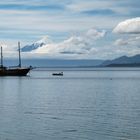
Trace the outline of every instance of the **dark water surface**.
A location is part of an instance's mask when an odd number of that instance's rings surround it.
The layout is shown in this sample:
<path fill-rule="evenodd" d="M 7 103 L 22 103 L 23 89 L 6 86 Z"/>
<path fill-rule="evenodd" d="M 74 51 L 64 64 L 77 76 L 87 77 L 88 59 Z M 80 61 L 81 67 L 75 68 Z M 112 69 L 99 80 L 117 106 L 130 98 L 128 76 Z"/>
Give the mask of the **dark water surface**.
<path fill-rule="evenodd" d="M 109 70 L 109 69 L 93 71 L 91 69 L 87 70 L 80 70 L 64 71 L 64 77 L 55 77 L 51 75 L 53 71 L 52 70 L 36 71 L 32 71 L 28 77 L 0 77 L 0 140 L 140 140 L 140 69 L 126 69 Z"/>

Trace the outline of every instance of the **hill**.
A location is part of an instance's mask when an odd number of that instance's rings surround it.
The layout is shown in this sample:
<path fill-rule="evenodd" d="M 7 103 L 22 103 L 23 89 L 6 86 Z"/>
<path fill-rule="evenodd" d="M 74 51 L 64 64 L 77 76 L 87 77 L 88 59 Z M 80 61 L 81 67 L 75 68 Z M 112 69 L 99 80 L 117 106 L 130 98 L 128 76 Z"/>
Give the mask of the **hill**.
<path fill-rule="evenodd" d="M 107 60 L 102 63 L 101 66 L 107 66 L 112 67 L 110 66 L 115 67 L 132 67 L 130 66 L 135 67 L 140 66 L 140 55 L 139 54 L 134 56 L 128 57 L 129 56 L 124 56 L 111 60 Z"/>

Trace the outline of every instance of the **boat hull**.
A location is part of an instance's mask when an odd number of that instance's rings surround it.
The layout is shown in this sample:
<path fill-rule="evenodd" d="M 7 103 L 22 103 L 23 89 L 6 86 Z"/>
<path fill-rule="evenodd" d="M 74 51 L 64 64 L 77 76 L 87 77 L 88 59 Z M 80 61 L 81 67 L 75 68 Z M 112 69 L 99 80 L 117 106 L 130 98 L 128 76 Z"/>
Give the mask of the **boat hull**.
<path fill-rule="evenodd" d="M 0 69 L 0 76 L 26 76 L 31 69 L 32 68 L 17 68 L 13 69 Z"/>
<path fill-rule="evenodd" d="M 56 76 L 63 76 L 63 72 L 59 73 L 54 73 L 51 75 Z"/>

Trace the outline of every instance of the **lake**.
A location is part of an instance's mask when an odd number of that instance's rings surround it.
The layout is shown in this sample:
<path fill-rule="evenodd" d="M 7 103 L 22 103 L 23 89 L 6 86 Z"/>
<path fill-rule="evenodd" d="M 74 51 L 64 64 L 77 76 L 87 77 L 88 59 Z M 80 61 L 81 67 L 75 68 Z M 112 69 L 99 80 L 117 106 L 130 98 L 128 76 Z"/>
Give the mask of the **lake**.
<path fill-rule="evenodd" d="M 140 68 L 93 68 L 65 69 L 64 68 L 58 69 L 48 69 L 32 70 L 29 77 L 0 77 L 0 140 L 140 140 Z M 56 76 L 52 76 L 52 72 L 64 71 L 64 76 L 60 77 Z"/>

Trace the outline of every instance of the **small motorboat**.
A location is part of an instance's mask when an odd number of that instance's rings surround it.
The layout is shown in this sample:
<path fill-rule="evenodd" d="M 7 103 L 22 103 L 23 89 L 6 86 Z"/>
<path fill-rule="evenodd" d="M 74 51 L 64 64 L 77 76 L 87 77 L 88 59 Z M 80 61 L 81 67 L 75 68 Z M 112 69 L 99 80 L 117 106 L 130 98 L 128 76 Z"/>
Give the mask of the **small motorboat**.
<path fill-rule="evenodd" d="M 53 76 L 63 76 L 63 72 L 59 72 L 61 73 L 52 73 Z"/>

